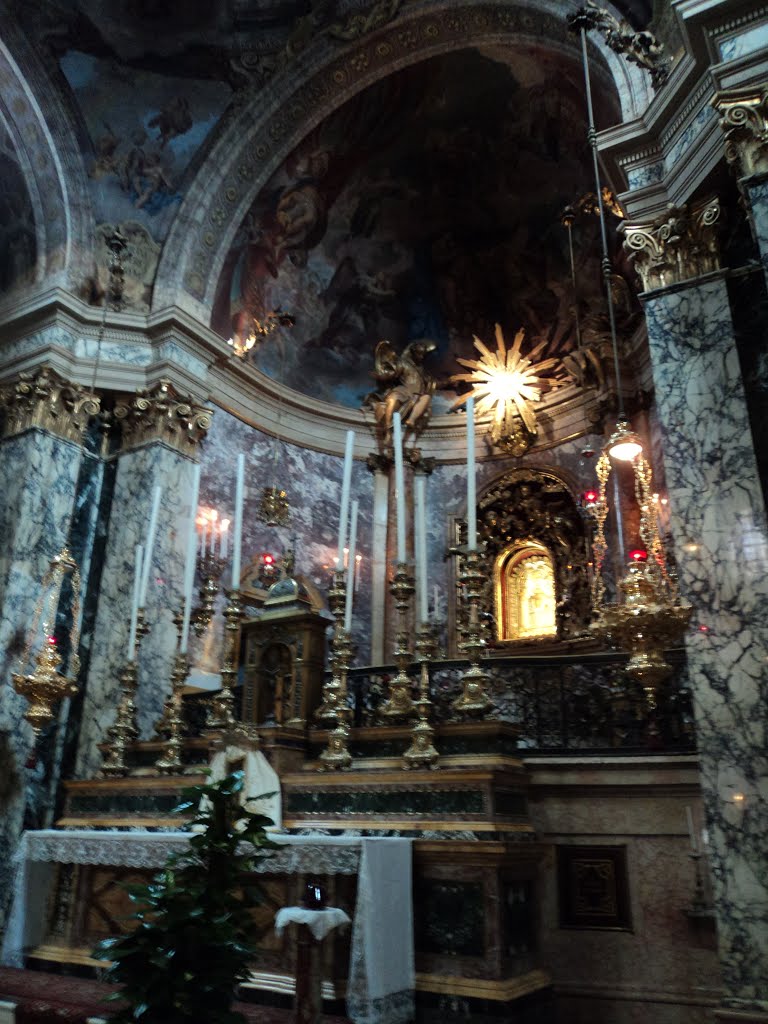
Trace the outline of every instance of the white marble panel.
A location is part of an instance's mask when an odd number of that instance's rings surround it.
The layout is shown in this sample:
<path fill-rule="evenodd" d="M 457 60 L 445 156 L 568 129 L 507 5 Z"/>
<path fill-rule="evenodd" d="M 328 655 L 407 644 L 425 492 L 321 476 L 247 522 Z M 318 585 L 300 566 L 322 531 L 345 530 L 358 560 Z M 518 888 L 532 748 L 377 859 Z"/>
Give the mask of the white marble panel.
<path fill-rule="evenodd" d="M 677 543 L 681 587 L 695 609 L 692 629 L 686 641 L 695 705 L 704 799 L 711 839 L 711 861 L 726 1002 L 730 1005 L 765 1008 L 768 989 L 768 961 L 756 951 L 764 949 L 768 926 L 768 798 L 768 741 L 765 710 L 768 705 L 768 530 L 724 281 L 713 279 L 647 298 L 646 310 L 660 420 L 662 425 L 672 530 Z"/>
<path fill-rule="evenodd" d="M 23 717 L 28 702 L 13 691 L 11 674 L 18 669 L 18 658 L 23 650 L 27 628 L 33 618 L 41 580 L 53 556 L 61 550 L 68 535 L 81 456 L 81 448 L 38 430 L 31 430 L 0 444 L 0 581 L 0 779 L 0 920 L 4 914 L 3 895 L 9 891 L 10 856 L 20 833 L 24 815 L 28 766 L 34 746 L 33 734 Z"/>
<path fill-rule="evenodd" d="M 156 541 L 153 553 L 146 612 L 151 631 L 142 643 L 139 658 L 138 722 L 142 738 L 150 737 L 170 686 L 170 675 L 176 642 L 173 615 L 180 605 L 185 543 L 184 525 L 188 515 L 193 469 L 193 461 L 165 445 L 157 443 L 120 455 L 112 504 L 87 688 L 81 723 L 77 773 L 85 778 L 99 771 L 102 759 L 96 745 L 104 740 L 113 721 L 119 694 L 119 673 L 126 661 L 135 545 L 145 542 L 154 485 L 163 487 Z"/>
<path fill-rule="evenodd" d="M 721 61 L 730 61 L 768 47 L 768 23 L 763 22 L 740 33 L 721 40 L 718 45 Z"/>

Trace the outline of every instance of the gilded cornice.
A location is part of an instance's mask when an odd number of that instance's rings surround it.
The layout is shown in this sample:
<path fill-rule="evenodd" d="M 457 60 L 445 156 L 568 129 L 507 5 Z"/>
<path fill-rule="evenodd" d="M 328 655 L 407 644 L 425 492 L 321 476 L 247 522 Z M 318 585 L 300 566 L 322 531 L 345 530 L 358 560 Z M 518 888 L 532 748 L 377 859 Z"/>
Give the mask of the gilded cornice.
<path fill-rule="evenodd" d="M 720 257 L 717 230 L 720 213 L 718 197 L 711 197 L 694 205 L 672 208 L 652 222 L 644 224 L 625 224 L 623 230 L 625 235 L 624 248 L 628 252 L 641 279 L 644 292 L 667 287 L 720 270 Z"/>
<path fill-rule="evenodd" d="M 42 366 L 30 372 L 23 372 L 14 380 L 4 385 L 0 390 L 0 407 L 3 413 L 2 438 L 15 436 L 29 429 L 40 429 L 77 444 L 82 442 L 89 419 L 100 412 L 100 399 L 95 393 L 66 379 L 48 366 Z"/>
<path fill-rule="evenodd" d="M 725 135 L 725 157 L 738 179 L 768 172 L 768 85 L 718 91 L 710 102 L 720 115 L 719 124 Z"/>
<path fill-rule="evenodd" d="M 213 419 L 213 410 L 198 404 L 192 396 L 181 396 L 169 379 L 163 379 L 148 389 L 139 391 L 116 404 L 114 412 L 115 419 L 122 427 L 123 449 L 134 448 L 141 445 L 160 441 L 168 444 L 184 454 L 194 455 L 200 443 L 205 437 Z"/>

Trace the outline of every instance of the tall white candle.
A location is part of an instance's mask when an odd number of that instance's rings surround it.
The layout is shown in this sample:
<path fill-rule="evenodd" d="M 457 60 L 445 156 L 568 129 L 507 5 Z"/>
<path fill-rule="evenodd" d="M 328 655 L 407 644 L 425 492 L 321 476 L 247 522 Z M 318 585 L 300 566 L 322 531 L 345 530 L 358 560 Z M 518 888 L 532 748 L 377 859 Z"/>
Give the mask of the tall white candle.
<path fill-rule="evenodd" d="M 467 426 L 467 513 L 468 541 L 467 545 L 469 551 L 476 551 L 477 545 L 476 498 L 475 447 L 474 398 L 469 397 L 466 404 Z"/>
<path fill-rule="evenodd" d="M 349 543 L 349 564 L 351 568 L 355 565 L 355 552 L 357 525 L 359 502 L 356 500 L 352 502 Z M 347 581 L 345 611 L 344 628 L 348 633 L 351 629 L 354 586 L 354 568 L 347 575 Z"/>
<path fill-rule="evenodd" d="M 437 584 L 433 584 L 433 614 L 434 618 L 438 618 L 439 596 L 439 588 Z"/>
<path fill-rule="evenodd" d="M 141 582 L 143 553 L 143 549 L 142 545 L 137 545 L 135 549 L 135 565 L 131 609 L 129 636 L 127 651 L 127 661 L 132 662 L 134 658 L 139 602 L 139 595 Z"/>
<path fill-rule="evenodd" d="M 200 464 L 196 464 L 194 468 L 188 528 L 184 577 L 184 601 L 181 638 L 179 644 L 179 653 L 186 654 L 188 649 L 192 602 L 196 563 L 196 524 L 201 472 Z"/>
<path fill-rule="evenodd" d="M 417 473 L 414 477 L 414 519 L 416 560 L 416 580 L 417 604 L 420 624 L 428 623 L 428 589 L 426 543 L 426 516 L 425 509 L 426 479 L 423 473 Z"/>
<path fill-rule="evenodd" d="M 238 455 L 237 466 L 234 523 L 232 570 L 232 589 L 239 589 L 241 573 L 241 557 L 244 487 L 245 456 L 242 453 Z"/>
<path fill-rule="evenodd" d="M 206 554 L 206 541 L 207 519 L 203 515 L 201 522 L 201 534 L 200 555 L 204 558 Z"/>
<path fill-rule="evenodd" d="M 144 608 L 146 604 L 146 599 L 154 545 L 157 529 L 160 502 L 162 491 L 160 486 L 154 487 L 152 507 L 144 552 L 139 599 L 139 607 Z"/>
<path fill-rule="evenodd" d="M 226 561 L 228 556 L 228 531 L 230 523 L 229 519 L 225 518 L 220 521 L 220 556 L 223 561 Z"/>
<path fill-rule="evenodd" d="M 346 436 L 346 443 L 343 470 L 338 540 L 337 567 L 340 571 L 344 566 L 344 551 L 347 541 L 347 526 L 349 515 L 349 506 L 355 435 L 353 430 L 348 430 Z"/>
<path fill-rule="evenodd" d="M 395 466 L 396 510 L 397 540 L 397 563 L 406 563 L 406 534 L 405 511 L 405 494 L 403 456 L 403 448 L 402 427 L 400 414 L 396 412 L 393 417 L 393 439 Z"/>

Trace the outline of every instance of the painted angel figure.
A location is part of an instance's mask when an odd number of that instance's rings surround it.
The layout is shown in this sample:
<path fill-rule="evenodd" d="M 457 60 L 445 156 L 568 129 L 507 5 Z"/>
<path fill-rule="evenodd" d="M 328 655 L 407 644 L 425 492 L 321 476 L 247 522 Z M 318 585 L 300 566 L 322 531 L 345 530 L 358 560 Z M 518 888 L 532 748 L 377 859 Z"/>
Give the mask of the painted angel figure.
<path fill-rule="evenodd" d="M 423 430 L 429 419 L 432 398 L 435 388 L 435 381 L 423 366 L 425 358 L 438 347 L 433 340 L 422 339 L 408 344 L 399 355 L 388 340 L 382 340 L 377 344 L 375 352 L 375 365 L 372 374 L 379 384 L 379 390 L 368 395 L 363 404 L 372 408 L 375 416 L 377 437 L 382 451 L 392 446 L 393 415 L 399 411 L 402 420 L 404 441 L 409 433 L 415 438 Z"/>

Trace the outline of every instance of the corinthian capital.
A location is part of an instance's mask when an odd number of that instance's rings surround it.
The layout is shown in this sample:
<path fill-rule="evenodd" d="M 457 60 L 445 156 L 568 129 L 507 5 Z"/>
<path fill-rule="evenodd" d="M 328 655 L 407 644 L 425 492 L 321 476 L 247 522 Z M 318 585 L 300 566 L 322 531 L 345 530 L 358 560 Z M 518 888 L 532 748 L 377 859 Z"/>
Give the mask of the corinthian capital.
<path fill-rule="evenodd" d="M 163 379 L 149 389 L 140 391 L 116 404 L 114 413 L 115 419 L 122 425 L 124 449 L 148 443 L 159 441 L 169 444 L 184 454 L 194 454 L 199 444 L 205 437 L 213 419 L 213 410 L 197 404 L 193 397 L 180 395 L 169 380 Z"/>
<path fill-rule="evenodd" d="M 720 115 L 719 125 L 725 134 L 725 156 L 734 173 L 740 178 L 758 174 L 768 173 L 768 86 L 754 86 L 746 88 L 720 91 L 713 98 L 711 102 Z"/>
<path fill-rule="evenodd" d="M 49 367 L 43 366 L 29 372 L 23 372 L 14 380 L 0 387 L 0 409 L 3 413 L 2 437 L 11 437 L 33 428 L 44 430 L 66 440 L 81 444 L 89 419 L 99 413 L 100 401 L 98 396 L 80 385 L 68 381 Z"/>
<path fill-rule="evenodd" d="M 644 291 L 667 287 L 720 269 L 720 259 L 717 229 L 720 213 L 719 201 L 716 196 L 694 205 L 673 208 L 652 222 L 645 224 L 625 224 L 623 230 L 625 235 L 624 248 L 629 254 L 642 281 Z"/>

